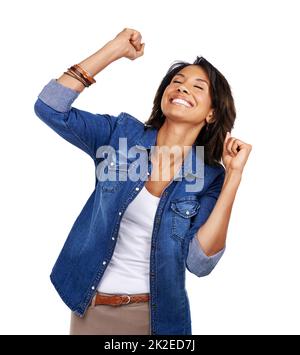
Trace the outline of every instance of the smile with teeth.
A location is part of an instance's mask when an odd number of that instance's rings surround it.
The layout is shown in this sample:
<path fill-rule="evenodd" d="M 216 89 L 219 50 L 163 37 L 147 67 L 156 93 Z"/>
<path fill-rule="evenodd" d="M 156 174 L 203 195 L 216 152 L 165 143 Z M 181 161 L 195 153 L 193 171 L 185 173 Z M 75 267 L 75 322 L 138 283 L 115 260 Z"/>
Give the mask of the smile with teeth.
<path fill-rule="evenodd" d="M 185 106 L 190 108 L 191 107 L 193 106 L 188 102 L 182 99 L 176 98 L 174 99 L 172 99 L 171 102 L 172 104 L 181 105 Z"/>

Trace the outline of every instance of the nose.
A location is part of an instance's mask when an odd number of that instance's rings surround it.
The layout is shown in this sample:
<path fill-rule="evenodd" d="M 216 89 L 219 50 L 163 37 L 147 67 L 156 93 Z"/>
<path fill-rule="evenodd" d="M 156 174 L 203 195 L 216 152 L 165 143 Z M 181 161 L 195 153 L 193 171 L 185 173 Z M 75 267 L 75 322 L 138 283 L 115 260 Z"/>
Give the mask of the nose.
<path fill-rule="evenodd" d="M 182 84 L 179 88 L 178 86 L 178 91 L 187 93 L 188 95 L 189 93 L 189 92 Z"/>

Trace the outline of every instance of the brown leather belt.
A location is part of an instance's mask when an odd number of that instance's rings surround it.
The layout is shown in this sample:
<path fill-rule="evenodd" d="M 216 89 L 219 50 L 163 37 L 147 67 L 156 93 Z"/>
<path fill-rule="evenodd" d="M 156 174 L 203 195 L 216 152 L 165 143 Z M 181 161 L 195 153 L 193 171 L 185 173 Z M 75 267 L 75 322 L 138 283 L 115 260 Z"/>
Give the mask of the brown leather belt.
<path fill-rule="evenodd" d="M 93 298 L 91 304 L 93 306 L 100 305 L 104 305 L 119 306 L 125 304 L 145 302 L 149 301 L 149 297 L 150 298 L 148 293 L 144 294 L 126 295 L 108 295 L 100 293 L 96 293 L 96 294 Z"/>

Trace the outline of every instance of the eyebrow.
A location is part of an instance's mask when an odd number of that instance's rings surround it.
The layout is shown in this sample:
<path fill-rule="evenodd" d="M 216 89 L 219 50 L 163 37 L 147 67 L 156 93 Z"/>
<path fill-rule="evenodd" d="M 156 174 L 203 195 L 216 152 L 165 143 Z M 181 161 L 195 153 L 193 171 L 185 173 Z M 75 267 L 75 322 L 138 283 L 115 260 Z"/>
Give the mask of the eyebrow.
<path fill-rule="evenodd" d="M 199 81 L 205 82 L 208 86 L 209 86 L 208 82 L 205 80 L 201 78 L 197 78 L 194 80 Z M 181 73 L 178 73 L 174 75 L 174 76 L 178 75 L 184 77 L 185 77 L 185 75 Z"/>

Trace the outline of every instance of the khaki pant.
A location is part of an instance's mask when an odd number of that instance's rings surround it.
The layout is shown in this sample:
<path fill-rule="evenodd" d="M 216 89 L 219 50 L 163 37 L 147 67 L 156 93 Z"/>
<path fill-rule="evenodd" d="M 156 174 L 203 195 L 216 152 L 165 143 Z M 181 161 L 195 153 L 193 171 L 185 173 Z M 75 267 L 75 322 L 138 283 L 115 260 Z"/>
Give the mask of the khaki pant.
<path fill-rule="evenodd" d="M 150 313 L 149 302 L 142 302 L 140 303 L 133 303 L 117 306 L 105 305 L 89 306 L 83 318 L 81 318 L 72 312 L 71 314 L 70 335 L 150 335 Z"/>

